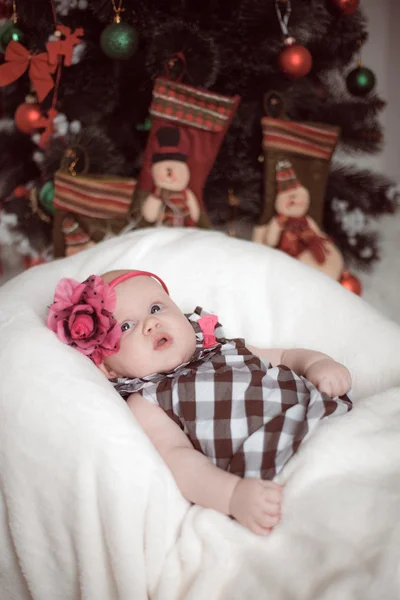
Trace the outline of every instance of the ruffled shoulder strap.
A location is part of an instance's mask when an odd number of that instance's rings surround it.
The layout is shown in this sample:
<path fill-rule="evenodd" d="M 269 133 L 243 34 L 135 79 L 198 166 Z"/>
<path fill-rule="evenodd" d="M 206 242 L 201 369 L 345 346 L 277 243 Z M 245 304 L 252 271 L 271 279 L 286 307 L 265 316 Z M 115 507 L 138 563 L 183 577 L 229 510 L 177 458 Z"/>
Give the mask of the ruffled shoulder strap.
<path fill-rule="evenodd" d="M 152 395 L 151 392 L 160 380 L 165 378 L 165 375 L 156 373 L 142 378 L 118 378 L 111 380 L 111 382 L 115 390 L 125 399 L 129 397 L 133 393 L 147 391 L 147 395 Z"/>

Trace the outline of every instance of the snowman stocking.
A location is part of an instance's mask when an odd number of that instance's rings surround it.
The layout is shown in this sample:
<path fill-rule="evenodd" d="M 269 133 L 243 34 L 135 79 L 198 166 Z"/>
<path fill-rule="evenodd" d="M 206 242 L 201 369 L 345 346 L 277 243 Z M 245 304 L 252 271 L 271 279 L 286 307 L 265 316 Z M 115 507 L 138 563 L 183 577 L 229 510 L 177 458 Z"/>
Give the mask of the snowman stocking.
<path fill-rule="evenodd" d="M 277 186 L 276 167 L 279 162 L 288 160 L 291 164 L 301 185 L 309 191 L 309 203 L 308 214 L 320 225 L 322 224 L 324 196 L 330 167 L 330 162 L 338 140 L 340 130 L 335 127 L 314 123 L 301 123 L 267 116 L 262 118 L 265 181 L 264 182 L 264 208 L 260 220 L 260 225 L 265 225 L 275 213 L 275 204 L 277 193 Z"/>
<path fill-rule="evenodd" d="M 275 247 L 304 263 L 314 267 L 336 279 L 340 277 L 343 267 L 343 256 L 321 229 L 325 191 L 332 156 L 336 146 L 340 132 L 339 128 L 322 124 L 293 122 L 286 118 L 284 100 L 278 93 L 272 91 L 264 96 L 264 105 L 266 113 L 262 121 L 265 179 L 264 192 L 264 206 L 259 226 L 254 229 L 253 240 Z"/>
<path fill-rule="evenodd" d="M 202 197 L 203 185 L 214 162 L 225 134 L 236 111 L 239 101 L 239 96 L 229 97 L 194 88 L 163 78 L 158 78 L 155 83 L 150 111 L 152 119 L 152 126 L 145 152 L 138 187 L 139 197 L 141 201 L 141 215 L 147 223 L 161 224 L 169 226 L 209 226 L 209 221 L 204 208 Z"/>

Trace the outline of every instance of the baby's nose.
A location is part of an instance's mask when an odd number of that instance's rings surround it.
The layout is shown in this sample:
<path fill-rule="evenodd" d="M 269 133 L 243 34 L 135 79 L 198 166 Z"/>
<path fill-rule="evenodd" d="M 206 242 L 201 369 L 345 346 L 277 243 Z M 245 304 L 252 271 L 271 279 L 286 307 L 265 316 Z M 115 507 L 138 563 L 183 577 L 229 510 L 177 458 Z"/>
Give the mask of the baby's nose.
<path fill-rule="evenodd" d="M 151 315 L 145 320 L 144 327 L 144 331 L 146 334 L 151 333 L 152 330 L 161 326 L 158 320 L 155 316 Z"/>

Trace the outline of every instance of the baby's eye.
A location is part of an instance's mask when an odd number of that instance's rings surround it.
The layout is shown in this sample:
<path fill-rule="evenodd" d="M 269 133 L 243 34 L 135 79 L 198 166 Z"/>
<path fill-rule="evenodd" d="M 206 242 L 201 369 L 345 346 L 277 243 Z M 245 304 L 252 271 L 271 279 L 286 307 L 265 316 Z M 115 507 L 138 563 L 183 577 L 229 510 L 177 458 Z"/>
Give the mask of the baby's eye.
<path fill-rule="evenodd" d="M 161 311 L 161 305 L 155 304 L 151 306 L 150 312 L 151 314 L 155 314 L 157 312 Z"/>
<path fill-rule="evenodd" d="M 135 322 L 131 321 L 126 321 L 121 324 L 121 331 L 124 332 L 134 327 L 135 326 Z"/>

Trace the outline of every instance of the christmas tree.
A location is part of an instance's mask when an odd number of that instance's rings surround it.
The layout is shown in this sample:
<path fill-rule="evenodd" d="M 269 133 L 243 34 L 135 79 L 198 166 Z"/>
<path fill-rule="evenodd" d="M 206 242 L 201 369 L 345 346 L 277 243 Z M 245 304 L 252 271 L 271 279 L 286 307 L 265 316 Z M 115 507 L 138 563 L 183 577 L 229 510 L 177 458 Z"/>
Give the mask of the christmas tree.
<path fill-rule="evenodd" d="M 149 111 L 156 77 L 165 77 L 213 93 L 241 99 L 204 186 L 204 205 L 211 224 L 219 228 L 232 219 L 255 226 L 264 210 L 265 190 L 261 120 L 266 111 L 265 98 L 273 90 L 284 103 L 285 118 L 298 123 L 319 123 L 340 128 L 337 157 L 348 155 L 352 160 L 332 162 L 323 203 L 323 227 L 343 253 L 347 263 L 367 267 L 379 258 L 379 242 L 370 222 L 377 216 L 395 211 L 396 199 L 386 177 L 357 168 L 357 153 L 378 153 L 384 141 L 378 118 L 386 103 L 374 93 L 374 73 L 356 62 L 369 33 L 359 0 L 119 0 L 0 0 L 0 91 L 1 95 L 0 130 L 0 195 L 7 213 L 17 213 L 20 227 L 32 237 L 38 232 L 49 240 L 52 215 L 52 181 L 69 148 L 80 149 L 92 174 L 138 178 L 151 126 Z M 38 189 L 34 206 L 27 201 L 26 186 Z"/>

